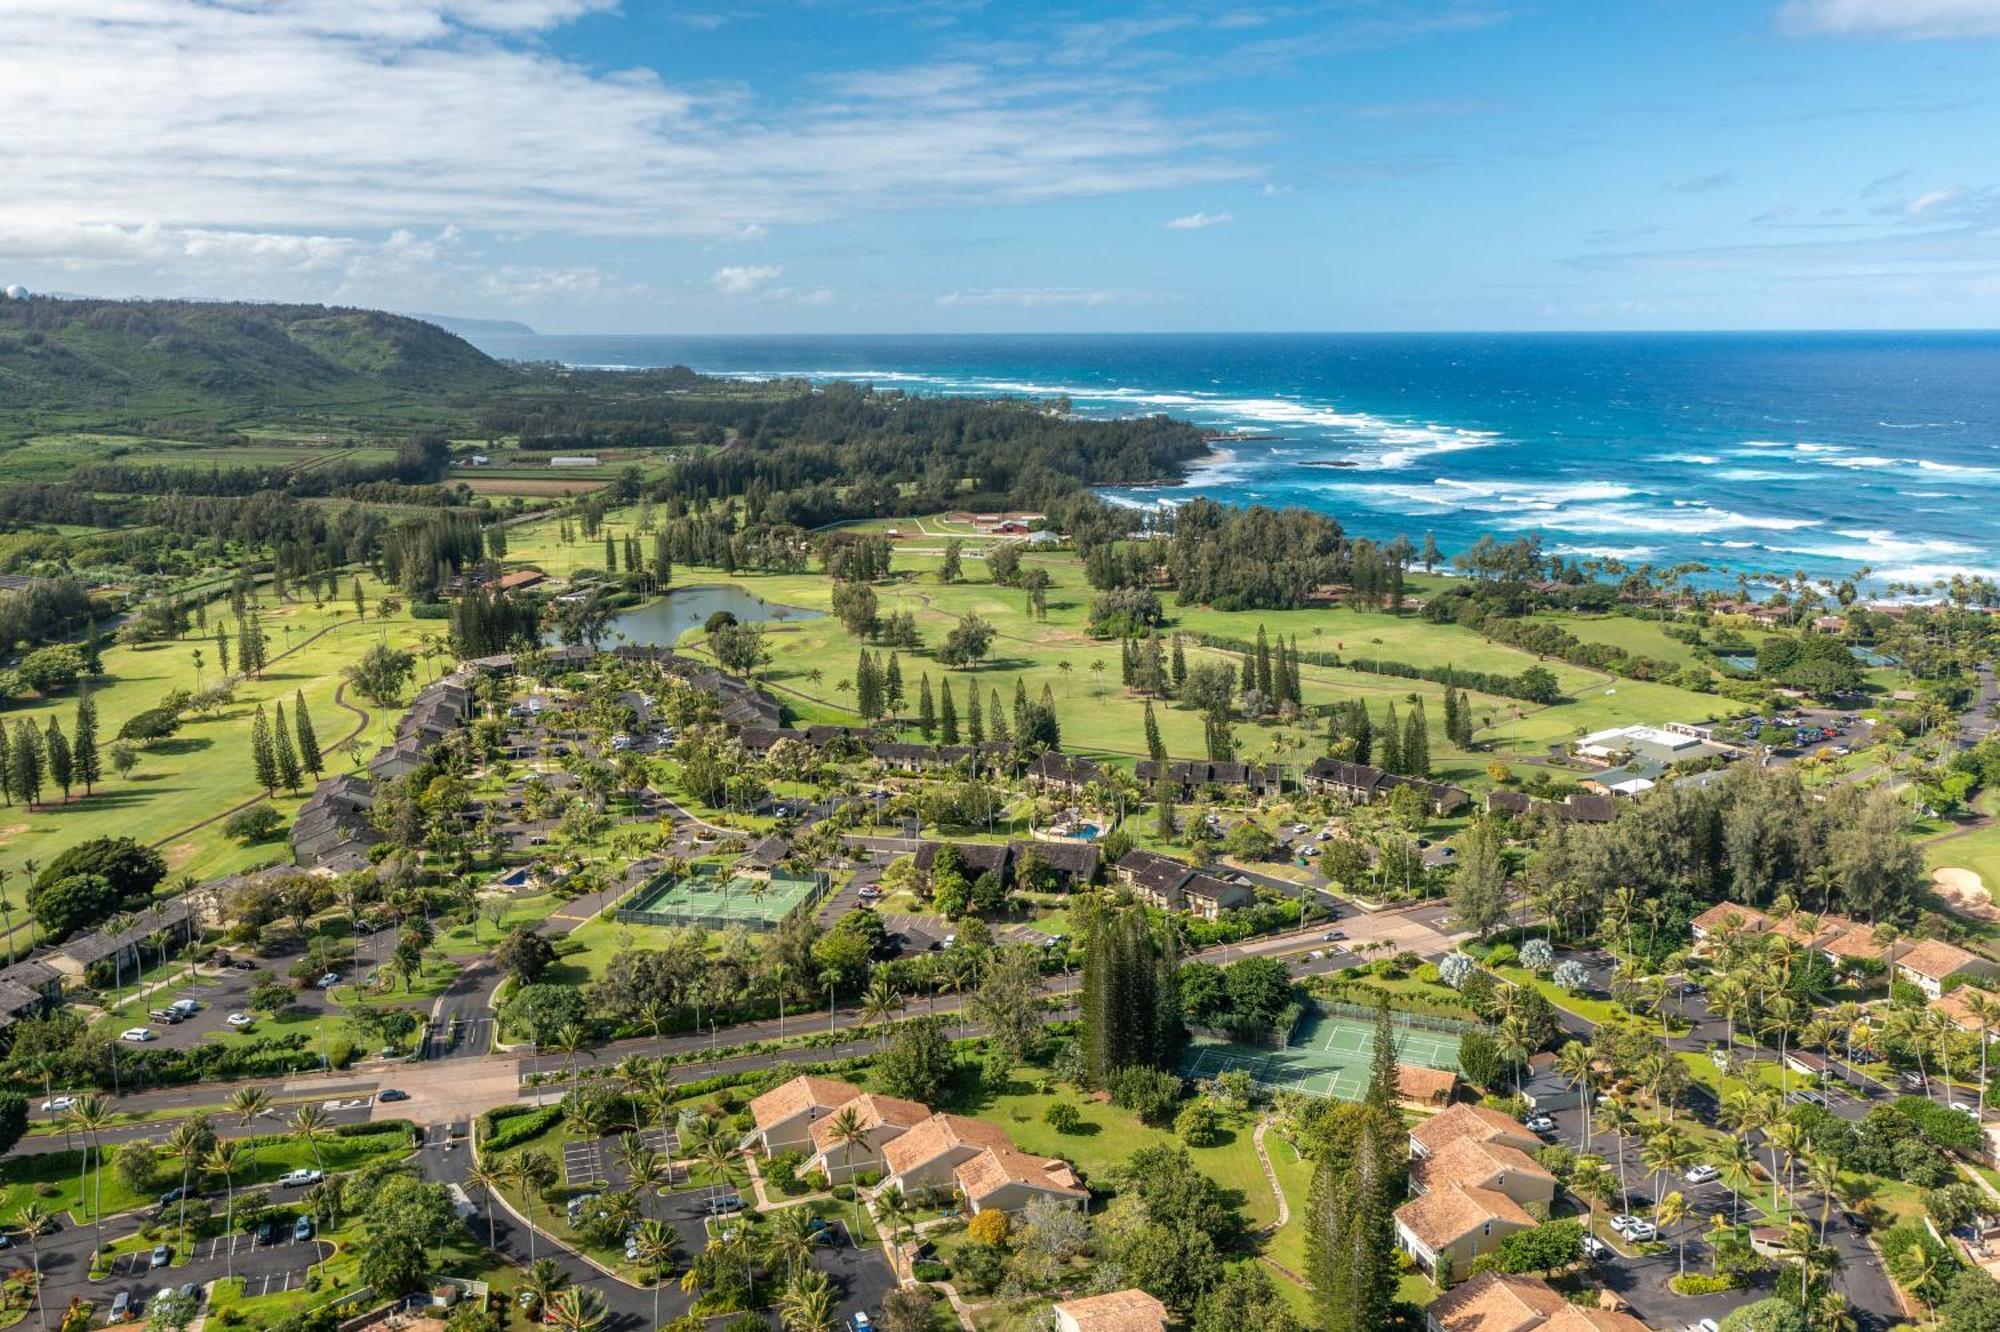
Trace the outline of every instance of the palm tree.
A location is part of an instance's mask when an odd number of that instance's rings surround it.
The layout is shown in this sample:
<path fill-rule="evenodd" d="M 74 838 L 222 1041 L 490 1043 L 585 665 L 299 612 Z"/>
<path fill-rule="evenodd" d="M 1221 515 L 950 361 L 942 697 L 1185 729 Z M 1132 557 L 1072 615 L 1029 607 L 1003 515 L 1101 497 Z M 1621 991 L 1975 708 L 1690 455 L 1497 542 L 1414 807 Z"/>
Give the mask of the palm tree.
<path fill-rule="evenodd" d="M 207 1115 L 196 1115 L 176 1123 L 165 1139 L 165 1149 L 182 1160 L 179 1207 L 179 1227 L 185 1234 L 185 1214 L 189 1172 L 198 1167 L 200 1160 L 214 1140 L 214 1133 Z"/>
<path fill-rule="evenodd" d="M 1648 1137 L 1641 1150 L 1641 1163 L 1653 1177 L 1657 1189 L 1663 1176 L 1670 1174 L 1681 1175 L 1697 1160 L 1697 1148 L 1676 1129 L 1664 1128 Z"/>
<path fill-rule="evenodd" d="M 309 1102 L 301 1105 L 294 1113 L 291 1127 L 294 1140 L 306 1144 L 318 1170 L 324 1173 L 324 1163 L 320 1145 L 333 1136 L 333 1128 L 325 1111 L 320 1104 Z"/>
<path fill-rule="evenodd" d="M 528 1224 L 531 1264 L 535 1259 L 536 1231 L 534 1218 L 536 1198 L 542 1190 L 553 1185 L 559 1175 L 552 1159 L 541 1149 L 531 1149 L 520 1152 L 507 1163 L 508 1175 L 521 1190 Z"/>
<path fill-rule="evenodd" d="M 1616 1161 L 1623 1210 L 1630 1212 L 1629 1186 L 1626 1169 L 1626 1147 L 1628 1138 L 1637 1126 L 1637 1117 L 1622 1102 L 1614 1100 L 1602 1110 L 1601 1114 L 1605 1127 L 1614 1134 L 1617 1141 Z"/>
<path fill-rule="evenodd" d="M 226 1275 L 233 1276 L 233 1258 L 235 1243 L 233 1228 L 233 1179 L 242 1164 L 243 1148 L 238 1140 L 218 1139 L 210 1148 L 202 1166 L 209 1174 L 220 1174 L 225 1180 L 226 1199 L 225 1230 L 231 1236 L 226 1261 Z"/>
<path fill-rule="evenodd" d="M 1731 1193 L 1731 1225 L 1739 1220 L 1742 1195 L 1751 1181 L 1750 1171 L 1754 1161 L 1754 1149 L 1745 1137 L 1737 1134 L 1722 1138 L 1713 1148 L 1710 1159 L 1727 1182 Z"/>
<path fill-rule="evenodd" d="M 553 1260 L 537 1259 L 531 1261 L 524 1273 L 522 1287 L 530 1293 L 533 1307 L 537 1314 L 551 1303 L 557 1294 L 568 1282 L 568 1278 Z"/>
<path fill-rule="evenodd" d="M 264 1088 L 256 1086 L 243 1086 L 233 1093 L 226 1104 L 228 1112 L 237 1116 L 240 1125 L 247 1127 L 260 1114 L 270 1106 L 270 1095 Z"/>
<path fill-rule="evenodd" d="M 1689 1215 L 1689 1206 L 1683 1194 L 1676 1190 L 1667 1193 L 1659 1199 L 1655 1209 L 1654 1219 L 1663 1232 L 1668 1229 L 1678 1227 L 1679 1274 L 1685 1276 L 1685 1252 L 1686 1228 L 1683 1224 Z"/>
<path fill-rule="evenodd" d="M 780 1313 L 786 1332 L 831 1332 L 833 1325 L 834 1296 L 826 1274 L 816 1271 L 808 1271 L 791 1283 L 780 1303 Z"/>
<path fill-rule="evenodd" d="M 659 1291 L 678 1251 L 678 1233 L 662 1222 L 652 1218 L 641 1222 L 634 1235 L 633 1244 L 639 1260 L 654 1270 L 653 1283 L 654 1297 L 653 1324 L 659 1326 Z"/>
<path fill-rule="evenodd" d="M 1832 1205 L 1845 1189 L 1840 1178 L 1837 1159 L 1820 1149 L 1808 1146 L 1801 1157 L 1806 1169 L 1808 1182 L 1822 1196 L 1822 1210 L 1818 1228 L 1818 1243 L 1824 1246 Z"/>
<path fill-rule="evenodd" d="M 875 1026 L 879 1050 L 886 1042 L 889 1023 L 900 1007 L 900 997 L 885 977 L 876 976 L 862 997 L 860 1008 L 861 1023 L 864 1027 Z"/>
<path fill-rule="evenodd" d="M 94 1252 L 102 1252 L 102 1213 L 101 1202 L 103 1166 L 100 1133 L 110 1122 L 112 1115 L 108 1102 L 101 1095 L 89 1094 L 80 1098 L 67 1114 L 69 1124 L 86 1138 L 84 1158 L 87 1163 L 93 1154 L 97 1157 L 92 1206 L 94 1233 Z M 82 1201 L 83 1177 L 80 1173 L 79 1205 Z"/>
<path fill-rule="evenodd" d="M 814 1224 L 815 1218 L 808 1207 L 791 1206 L 779 1209 L 771 1214 L 771 1223 L 766 1242 L 766 1256 L 774 1262 L 781 1262 L 786 1266 L 788 1282 L 796 1283 L 800 1264 L 809 1265 L 812 1250 L 817 1240 Z"/>
<path fill-rule="evenodd" d="M 719 1128 L 715 1131 L 705 1133 L 699 1143 L 695 1158 L 717 1188 L 734 1183 L 735 1172 L 734 1153 L 726 1131 Z"/>
<path fill-rule="evenodd" d="M 900 1188 L 891 1184 L 881 1189 L 875 1199 L 876 1206 L 890 1233 L 896 1265 L 900 1269 L 902 1237 L 909 1227 L 911 1216 L 908 1203 Z"/>
<path fill-rule="evenodd" d="M 40 1204 L 29 1200 L 19 1210 L 15 1219 L 29 1242 L 36 1283 L 35 1293 L 39 1324 L 43 1332 L 47 1332 L 46 1311 L 42 1292 L 41 1271 L 39 1263 L 39 1239 L 51 1220 L 50 1213 Z"/>
<path fill-rule="evenodd" d="M 489 1168 L 482 1162 L 475 1161 L 467 1172 L 466 1185 L 483 1193 L 488 1247 L 494 1247 L 495 1235 L 493 1219 L 493 1196 L 505 1181 L 504 1168 Z"/>
<path fill-rule="evenodd" d="M 858 1111 L 849 1105 L 838 1111 L 828 1123 L 828 1132 L 834 1144 L 840 1148 L 841 1165 L 848 1170 L 850 1177 L 854 1174 L 853 1158 L 856 1147 L 867 1150 L 869 1128 L 862 1120 Z M 831 1182 L 833 1169 L 829 1161 L 828 1172 Z"/>
<path fill-rule="evenodd" d="M 1593 1085 L 1595 1079 L 1594 1057 L 1590 1049 L 1581 1042 L 1572 1040 L 1565 1043 L 1557 1052 L 1555 1068 L 1558 1075 L 1568 1080 L 1577 1088 L 1582 1115 L 1582 1133 L 1580 1149 L 1587 1153 L 1590 1149 L 1592 1130 L 1591 1118 Z"/>

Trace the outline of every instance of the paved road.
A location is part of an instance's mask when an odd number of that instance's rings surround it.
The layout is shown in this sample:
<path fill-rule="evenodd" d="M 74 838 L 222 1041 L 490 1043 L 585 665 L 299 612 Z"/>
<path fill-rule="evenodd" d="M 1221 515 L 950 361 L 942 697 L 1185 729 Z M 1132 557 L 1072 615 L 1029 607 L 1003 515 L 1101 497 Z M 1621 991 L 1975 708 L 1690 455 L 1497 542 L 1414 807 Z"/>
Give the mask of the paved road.
<path fill-rule="evenodd" d="M 1631 1303 L 1641 1318 L 1657 1327 L 1683 1327 L 1704 1316 L 1717 1318 L 1746 1301 L 1745 1293 L 1695 1299 L 1675 1295 L 1665 1283 L 1679 1271 L 1678 1232 L 1670 1252 L 1598 1264 L 1597 1276 Z M 1901 1320 L 1901 1304 L 1875 1250 L 1838 1204 L 1833 1209 L 1825 1240 L 1841 1255 L 1842 1267 L 1833 1277 L 1833 1287 L 1846 1295 L 1863 1332 L 1881 1332 Z M 1680 1181 L 1647 1178 L 1636 1137 L 1620 1145 L 1600 1128 L 1590 1143 L 1615 1171 L 1622 1154 L 1628 1182 L 1654 1200 L 1664 1191 L 1679 1189 L 1699 1214 L 1688 1224 L 1687 1261 L 1689 1271 L 1708 1271 L 1708 1250 L 1699 1233 L 1709 1214 L 1729 1206 L 1731 1193 L 1721 1182 L 1696 1186 Z M 1700 991 L 1689 986 L 1675 1002 L 1692 1027 L 1669 1042 L 1670 1048 L 1703 1054 L 1724 1046 L 1728 1024 L 1711 1014 Z M 1845 1119 L 1860 1120 L 1876 1101 L 1865 1075 L 1854 1073 L 1846 1091 L 1831 1099 L 1830 1108 Z M 1718 1104 L 1705 1087 L 1693 1084 L 1683 1113 L 1708 1127 L 1717 1127 Z M 1582 1143 L 1583 1116 L 1578 1109 L 1558 1110 L 1556 1139 L 1574 1147 Z M 1575 955 L 1592 971 L 1595 997 L 1606 997 L 1611 959 L 1599 951 Z M 1822 1198 L 1803 1187 L 1792 1191 L 1792 1200 L 1805 1216 L 1819 1218 Z M 1562 1014 L 1564 1028 L 1587 1041 L 1593 1024 L 1568 1012 Z M 1752 1145 L 1763 1149 L 1763 1134 L 1750 1135 Z M 1760 1290 L 1771 1281 L 1765 1273 Z"/>
<path fill-rule="evenodd" d="M 606 1275 L 551 1236 L 540 1216 L 532 1238 L 527 1225 L 496 1203 L 489 1222 L 485 1195 L 471 1193 L 464 1185 L 474 1159 L 465 1144 L 466 1123 L 435 1126 L 418 1154 L 418 1163 L 429 1178 L 456 1186 L 467 1195 L 466 1223 L 478 1240 L 520 1267 L 535 1257 L 553 1260 L 571 1284 L 588 1287 L 604 1297 L 610 1315 L 609 1332 L 652 1328 L 687 1314 L 694 1300 L 671 1279 L 656 1290 L 636 1287 Z M 814 1263 L 832 1277 L 841 1295 L 839 1314 L 844 1323 L 860 1310 L 878 1314 L 882 1298 L 895 1287 L 895 1279 L 879 1247 L 854 1247 L 841 1225 L 838 1243 L 820 1249 Z M 672 1227 L 679 1239 L 684 1261 L 707 1245 L 704 1223 L 706 1190 L 694 1189 L 644 1199 L 642 1211 Z"/>

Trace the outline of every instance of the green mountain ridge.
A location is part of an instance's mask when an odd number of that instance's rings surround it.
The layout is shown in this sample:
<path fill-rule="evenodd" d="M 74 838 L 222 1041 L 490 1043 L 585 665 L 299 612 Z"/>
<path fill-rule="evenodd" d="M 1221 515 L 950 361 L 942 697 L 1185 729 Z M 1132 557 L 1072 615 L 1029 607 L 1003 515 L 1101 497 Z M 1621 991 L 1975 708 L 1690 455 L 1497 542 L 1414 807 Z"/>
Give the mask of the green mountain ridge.
<path fill-rule="evenodd" d="M 244 419 L 335 414 L 352 420 L 382 414 L 446 416 L 515 381 L 515 374 L 458 336 L 417 318 L 355 308 L 235 302 L 34 299 L 0 301 L 0 428 L 73 428 L 154 422 L 225 423 Z"/>

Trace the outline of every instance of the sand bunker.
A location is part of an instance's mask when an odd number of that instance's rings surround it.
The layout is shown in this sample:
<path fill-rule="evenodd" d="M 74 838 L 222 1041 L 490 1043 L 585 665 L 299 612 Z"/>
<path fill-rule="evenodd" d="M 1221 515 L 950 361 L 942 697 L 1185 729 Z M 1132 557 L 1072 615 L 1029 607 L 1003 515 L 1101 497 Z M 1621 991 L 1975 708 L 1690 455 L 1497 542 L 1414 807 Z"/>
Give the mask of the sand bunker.
<path fill-rule="evenodd" d="M 1944 867 L 1933 870 L 1933 890 L 1949 910 L 1965 916 L 1989 921 L 2000 920 L 2000 907 L 1996 907 L 1991 894 L 1977 872 L 1969 869 Z"/>

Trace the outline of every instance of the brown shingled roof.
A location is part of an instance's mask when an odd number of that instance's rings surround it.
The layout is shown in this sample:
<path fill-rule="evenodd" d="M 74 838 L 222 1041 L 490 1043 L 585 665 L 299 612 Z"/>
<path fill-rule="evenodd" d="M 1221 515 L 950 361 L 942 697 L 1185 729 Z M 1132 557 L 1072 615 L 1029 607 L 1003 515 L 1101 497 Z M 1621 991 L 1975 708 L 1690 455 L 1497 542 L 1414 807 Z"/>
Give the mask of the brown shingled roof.
<path fill-rule="evenodd" d="M 1139 1289 L 1128 1289 L 1059 1303 L 1054 1307 L 1072 1320 L 1080 1332 L 1161 1332 L 1168 1318 L 1164 1304 L 1151 1295 Z"/>
<path fill-rule="evenodd" d="M 1410 1135 L 1426 1152 L 1434 1154 L 1450 1143 L 1462 1137 L 1471 1137 L 1479 1141 L 1506 1140 L 1533 1142 L 1535 1136 L 1509 1116 L 1482 1106 L 1460 1103 L 1449 1108 L 1414 1127 Z"/>
<path fill-rule="evenodd" d="M 884 1146 L 884 1160 L 890 1174 L 901 1175 L 939 1157 L 958 1146 L 1011 1149 L 1013 1145 L 1005 1132 L 996 1126 L 962 1116 L 940 1113 L 922 1121 Z"/>
<path fill-rule="evenodd" d="M 1493 1220 L 1509 1221 L 1523 1228 L 1530 1228 L 1537 1224 L 1534 1218 L 1508 1196 L 1495 1190 L 1451 1184 L 1435 1188 L 1403 1204 L 1396 1212 L 1396 1217 L 1433 1252 L 1442 1252 L 1455 1241 Z"/>
<path fill-rule="evenodd" d="M 956 1168 L 955 1177 L 966 1198 L 975 1201 L 986 1197 L 1011 1183 L 1017 1183 L 1029 1188 L 1081 1198 L 1088 1196 L 1070 1166 L 1063 1160 L 1031 1156 L 1010 1147 L 989 1147 Z"/>
<path fill-rule="evenodd" d="M 846 1104 L 861 1094 L 860 1089 L 850 1084 L 808 1075 L 800 1075 L 753 1099 L 749 1108 L 759 1129 L 767 1129 L 815 1106 L 828 1109 Z"/>
<path fill-rule="evenodd" d="M 1443 1332 L 1530 1332 L 1567 1304 L 1561 1295 L 1541 1280 L 1486 1271 L 1439 1296 L 1427 1309 L 1431 1322 Z"/>
<path fill-rule="evenodd" d="M 1927 978 L 1942 981 L 1979 960 L 1974 954 L 1943 941 L 1932 939 L 1917 943 L 1897 959 L 1897 965 Z"/>
<path fill-rule="evenodd" d="M 830 1151 L 837 1145 L 832 1126 L 843 1112 L 852 1108 L 861 1127 L 871 1129 L 885 1124 L 907 1129 L 920 1123 L 932 1115 L 931 1109 L 921 1103 L 869 1093 L 865 1093 L 841 1105 L 812 1124 L 811 1137 L 816 1148 L 822 1152 Z"/>

